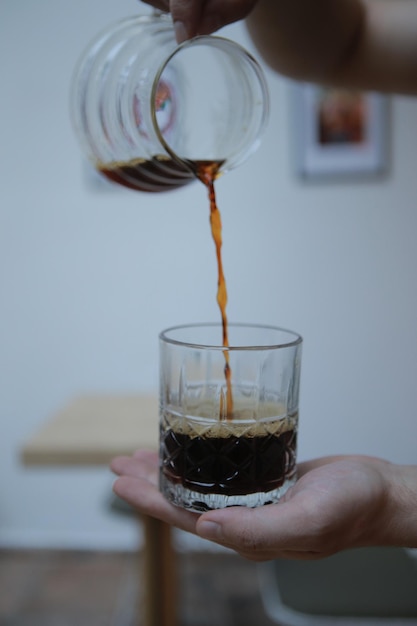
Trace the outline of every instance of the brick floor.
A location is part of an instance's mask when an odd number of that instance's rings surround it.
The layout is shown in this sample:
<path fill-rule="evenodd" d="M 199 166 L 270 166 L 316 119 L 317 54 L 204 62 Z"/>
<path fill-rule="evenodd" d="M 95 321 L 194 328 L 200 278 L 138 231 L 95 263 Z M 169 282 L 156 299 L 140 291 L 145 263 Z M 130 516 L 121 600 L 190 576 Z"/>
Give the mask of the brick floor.
<path fill-rule="evenodd" d="M 0 550 L 0 626 L 141 626 L 140 611 L 141 583 L 140 555 L 129 553 L 115 553 L 59 551 L 14 551 Z M 234 554 L 195 552 L 178 554 L 180 593 L 180 626 L 271 626 L 272 623 L 264 613 L 259 593 L 256 566 Z"/>

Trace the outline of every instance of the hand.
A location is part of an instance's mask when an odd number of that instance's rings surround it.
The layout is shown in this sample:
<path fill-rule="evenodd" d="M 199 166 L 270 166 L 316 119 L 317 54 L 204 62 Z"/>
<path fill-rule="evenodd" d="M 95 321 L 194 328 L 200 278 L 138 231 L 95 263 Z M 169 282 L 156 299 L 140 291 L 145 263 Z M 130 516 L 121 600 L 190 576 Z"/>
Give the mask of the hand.
<path fill-rule="evenodd" d="M 298 471 L 299 479 L 279 503 L 252 509 L 241 507 L 231 507 L 198 514 L 171 505 L 158 490 L 158 458 L 156 453 L 138 451 L 131 457 L 119 457 L 113 460 L 111 468 L 119 477 L 114 484 L 114 492 L 141 512 L 157 518 L 177 527 L 218 543 L 234 550 L 246 558 L 257 561 L 281 558 L 313 559 L 323 557 L 347 548 L 369 545 L 381 545 L 385 542 L 384 529 L 393 525 L 387 521 L 389 517 L 388 477 L 395 466 L 383 460 L 362 456 L 328 457 L 299 464 Z"/>
<path fill-rule="evenodd" d="M 171 13 L 178 43 L 197 35 L 205 35 L 213 33 L 222 27 L 233 22 L 243 19 L 247 16 L 255 5 L 257 0 L 146 0 L 142 0 L 147 4 L 151 5 L 158 9 Z"/>

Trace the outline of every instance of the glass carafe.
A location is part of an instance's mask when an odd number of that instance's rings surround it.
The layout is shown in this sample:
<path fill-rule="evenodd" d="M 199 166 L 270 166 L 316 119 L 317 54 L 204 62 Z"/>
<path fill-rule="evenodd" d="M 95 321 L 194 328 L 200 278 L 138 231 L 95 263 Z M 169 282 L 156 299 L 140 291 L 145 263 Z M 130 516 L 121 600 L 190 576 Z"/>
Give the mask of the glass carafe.
<path fill-rule="evenodd" d="M 165 13 L 130 17 L 112 25 L 94 39 L 80 59 L 74 75 L 71 90 L 71 108 L 73 125 L 83 150 L 98 171 L 111 180 L 131 188 L 144 191 L 163 191 L 183 186 L 196 179 L 199 163 L 214 162 L 218 175 L 236 167 L 248 158 L 257 148 L 268 117 L 269 101 L 267 85 L 262 69 L 254 58 L 243 48 L 233 41 L 218 36 L 200 36 L 177 46 L 171 17 Z"/>

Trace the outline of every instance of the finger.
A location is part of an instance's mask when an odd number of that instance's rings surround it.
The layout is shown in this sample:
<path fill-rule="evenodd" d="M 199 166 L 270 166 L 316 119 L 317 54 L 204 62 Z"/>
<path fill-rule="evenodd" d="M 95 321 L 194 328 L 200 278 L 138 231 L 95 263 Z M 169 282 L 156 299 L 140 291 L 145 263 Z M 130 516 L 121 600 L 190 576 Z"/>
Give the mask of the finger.
<path fill-rule="evenodd" d="M 171 0 L 170 6 L 177 42 L 180 43 L 198 34 L 199 34 L 199 27 L 203 10 L 205 4 L 204 0 Z"/>
<path fill-rule="evenodd" d="M 196 523 L 200 515 L 170 504 L 152 483 L 142 478 L 135 478 L 128 476 L 122 476 L 116 480 L 113 486 L 114 493 L 123 499 L 140 512 L 175 526 L 181 529 L 195 534 L 196 530 Z"/>
<path fill-rule="evenodd" d="M 156 483 L 158 479 L 158 457 L 157 453 L 145 450 L 140 450 L 134 453 L 133 457 L 120 456 L 113 459 L 110 464 L 110 469 L 117 475 L 127 475 L 137 477 L 143 477 Z"/>
<path fill-rule="evenodd" d="M 247 17 L 256 4 L 257 0 L 229 0 L 226 2 L 223 0 L 208 0 L 204 5 L 204 9 L 202 13 L 198 29 L 199 34 L 210 34 L 227 25 L 241 20 Z"/>
<path fill-rule="evenodd" d="M 241 507 L 233 507 L 204 513 L 198 521 L 196 530 L 201 537 L 224 544 L 238 552 L 247 556 L 251 554 L 253 559 L 258 555 L 268 554 L 291 550 L 304 552 L 309 551 L 313 548 L 311 538 L 304 528 L 306 513 L 295 500 L 252 509 Z"/>
<path fill-rule="evenodd" d="M 124 473 L 124 469 L 126 465 L 130 460 L 131 457 L 123 456 L 118 456 L 113 459 L 110 463 L 110 468 L 112 472 L 118 475 L 120 475 Z"/>
<path fill-rule="evenodd" d="M 118 476 L 123 477 L 127 477 L 144 480 L 157 487 L 159 482 L 159 472 L 155 470 L 153 466 L 148 466 L 141 464 L 136 463 L 134 459 L 129 458 L 124 461 L 120 461 L 120 466 L 118 466 L 119 471 L 115 472 Z"/>
<path fill-rule="evenodd" d="M 164 12 L 169 12 L 169 0 L 141 0 L 146 4 L 152 6 L 157 9 Z"/>

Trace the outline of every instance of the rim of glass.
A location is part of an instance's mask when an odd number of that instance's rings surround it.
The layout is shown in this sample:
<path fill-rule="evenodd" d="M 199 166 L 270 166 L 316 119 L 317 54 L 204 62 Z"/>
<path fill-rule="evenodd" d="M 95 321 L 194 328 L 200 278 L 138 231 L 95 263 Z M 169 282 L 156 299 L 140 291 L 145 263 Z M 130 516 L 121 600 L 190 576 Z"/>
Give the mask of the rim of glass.
<path fill-rule="evenodd" d="M 176 153 L 165 139 L 160 129 L 157 121 L 155 108 L 151 104 L 155 102 L 158 85 L 163 73 L 173 58 L 186 48 L 206 45 L 223 50 L 228 50 L 237 55 L 241 55 L 254 72 L 261 88 L 263 100 L 263 113 L 261 122 L 258 129 L 257 141 L 243 151 L 239 159 L 231 167 L 227 167 L 227 157 L 225 160 L 226 167 L 220 169 L 224 172 L 235 167 L 245 161 L 257 148 L 261 137 L 265 130 L 269 116 L 270 105 L 269 96 L 269 91 L 266 79 L 261 67 L 253 55 L 242 46 L 236 42 L 225 37 L 214 35 L 197 35 L 191 39 L 183 42 L 176 47 L 161 64 L 153 80 L 150 99 L 152 123 L 158 140 L 167 153 L 176 161 L 184 165 L 191 169 L 187 158 L 182 157 Z"/>
<path fill-rule="evenodd" d="M 210 322 L 206 323 L 196 323 L 184 324 L 171 327 L 164 330 L 159 333 L 159 339 L 164 342 L 173 345 L 198 349 L 206 349 L 226 351 L 255 351 L 279 349 L 293 347 L 301 344 L 303 340 L 302 336 L 296 332 L 285 328 L 267 324 L 247 323 L 241 323 L 233 322 L 228 324 L 228 328 L 237 328 L 262 329 L 282 332 L 289 335 L 293 338 L 286 342 L 274 343 L 255 345 L 224 346 L 221 344 L 196 343 L 188 341 L 182 341 L 168 336 L 171 332 L 180 330 L 206 327 L 223 329 L 221 322 Z"/>

